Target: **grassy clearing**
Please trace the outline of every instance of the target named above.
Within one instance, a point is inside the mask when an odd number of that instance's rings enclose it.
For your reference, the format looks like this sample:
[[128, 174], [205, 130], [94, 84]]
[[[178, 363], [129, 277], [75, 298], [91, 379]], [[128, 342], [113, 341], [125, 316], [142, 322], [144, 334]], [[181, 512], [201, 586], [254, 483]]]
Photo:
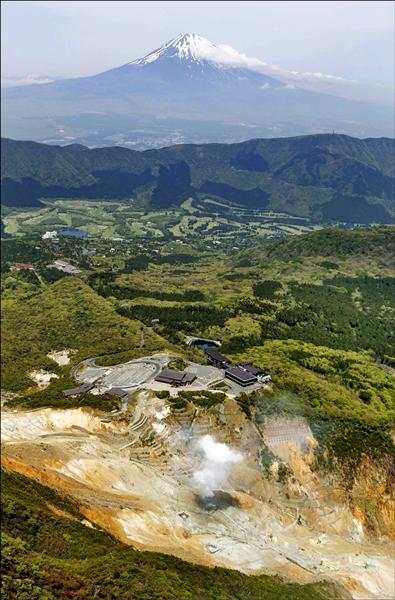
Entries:
[[[292, 225], [292, 216], [285, 216], [291, 225], [281, 224], [284, 215], [257, 210], [241, 208], [230, 210], [228, 204], [208, 199], [201, 202], [188, 198], [179, 208], [147, 212], [143, 198], [120, 201], [72, 199], [44, 200], [45, 208], [5, 210], [3, 218], [6, 233], [22, 236], [33, 234], [40, 235], [49, 229], [60, 229], [68, 227], [81, 228], [91, 235], [104, 239], [120, 236], [132, 238], [140, 237], [153, 238], [166, 237], [170, 235], [180, 238], [199, 237], [209, 240], [216, 239], [229, 240], [235, 235], [242, 235], [244, 240], [248, 237], [252, 239], [257, 235], [266, 236], [276, 236], [286, 233], [299, 233], [299, 224]], [[311, 225], [301, 226], [300, 231], [312, 229]], [[213, 209], [217, 208], [219, 213], [211, 214]]]
[[181, 204], [180, 207], [181, 208], [187, 212], [191, 214], [195, 213], [198, 211], [197, 210], [193, 205], [193, 199], [191, 198], [189, 198]]

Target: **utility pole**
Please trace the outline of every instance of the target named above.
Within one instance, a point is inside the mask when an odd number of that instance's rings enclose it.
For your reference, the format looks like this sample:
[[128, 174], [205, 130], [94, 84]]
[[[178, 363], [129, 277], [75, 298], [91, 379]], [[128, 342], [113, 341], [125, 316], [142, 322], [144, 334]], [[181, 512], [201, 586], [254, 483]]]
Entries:
[[144, 347], [145, 341], [145, 334], [143, 326], [140, 331], [140, 348]]

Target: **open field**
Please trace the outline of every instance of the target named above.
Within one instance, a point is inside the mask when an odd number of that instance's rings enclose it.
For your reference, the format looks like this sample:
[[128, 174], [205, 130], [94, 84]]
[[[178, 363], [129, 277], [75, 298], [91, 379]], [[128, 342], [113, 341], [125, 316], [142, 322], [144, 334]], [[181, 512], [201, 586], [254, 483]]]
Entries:
[[[147, 211], [142, 201], [131, 198], [126, 201], [84, 200], [45, 200], [45, 208], [6, 210], [2, 217], [6, 233], [18, 236], [40, 234], [46, 231], [67, 228], [80, 228], [92, 236], [104, 239], [116, 237], [134, 238], [138, 237], [159, 238], [170, 235], [180, 238], [200, 238], [209, 242], [215, 239], [224, 243], [236, 243], [238, 238], [243, 239], [259, 236], [271, 238], [310, 231], [317, 227], [306, 219], [294, 218], [284, 214], [226, 206], [226, 211], [223, 204], [210, 200], [198, 201], [189, 197], [179, 208], [153, 211]], [[218, 206], [219, 212], [213, 214], [205, 210], [205, 206], [213, 207]]]

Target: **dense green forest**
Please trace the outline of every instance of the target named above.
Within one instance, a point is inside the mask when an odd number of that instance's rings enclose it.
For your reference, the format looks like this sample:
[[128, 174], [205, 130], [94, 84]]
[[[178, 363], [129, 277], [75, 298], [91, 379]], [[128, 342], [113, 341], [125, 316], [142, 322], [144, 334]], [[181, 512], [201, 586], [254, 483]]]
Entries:
[[[372, 228], [357, 228], [341, 231], [336, 228], [325, 228], [308, 235], [298, 236], [292, 236], [262, 245], [258, 245], [239, 254], [235, 262], [235, 266], [240, 262], [246, 262], [250, 265], [258, 263], [263, 264], [265, 260], [276, 259], [285, 262], [299, 259], [303, 257], [332, 256], [341, 260], [347, 258], [357, 258], [362, 261], [366, 258], [373, 258], [377, 261], [391, 262], [395, 252], [395, 236], [393, 227], [374, 227]], [[327, 268], [338, 269], [340, 264], [333, 263], [322, 265]]]

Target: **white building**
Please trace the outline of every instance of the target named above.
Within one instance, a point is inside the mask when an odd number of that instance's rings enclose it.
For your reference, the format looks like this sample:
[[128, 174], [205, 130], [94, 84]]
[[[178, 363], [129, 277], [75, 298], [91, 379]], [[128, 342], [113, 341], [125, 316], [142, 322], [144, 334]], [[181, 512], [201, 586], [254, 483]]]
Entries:
[[53, 240], [58, 238], [58, 232], [56, 231], [46, 231], [42, 236], [42, 238], [43, 240], [48, 239]]

